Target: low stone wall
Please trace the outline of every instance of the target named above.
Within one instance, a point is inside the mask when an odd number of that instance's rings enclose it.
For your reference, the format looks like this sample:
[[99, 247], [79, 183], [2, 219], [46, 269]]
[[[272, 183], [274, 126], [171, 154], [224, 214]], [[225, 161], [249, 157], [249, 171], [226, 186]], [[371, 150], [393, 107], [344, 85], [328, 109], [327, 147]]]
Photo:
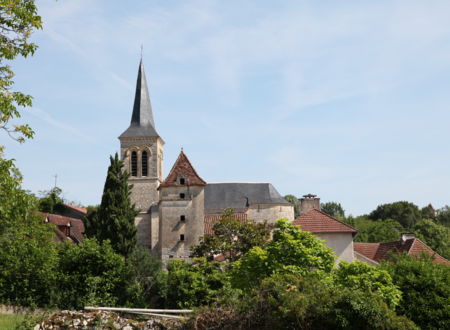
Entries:
[[81, 311], [61, 311], [53, 314], [49, 317], [35, 326], [33, 330], [44, 330], [51, 329], [55, 330], [64, 329], [91, 329], [104, 330], [108, 329], [137, 330], [154, 330], [179, 329], [181, 325], [180, 321], [176, 320], [168, 320], [156, 318], [153, 318], [145, 320], [134, 319], [134, 316], [124, 314], [122, 315], [117, 313], [104, 311], [83, 312]]

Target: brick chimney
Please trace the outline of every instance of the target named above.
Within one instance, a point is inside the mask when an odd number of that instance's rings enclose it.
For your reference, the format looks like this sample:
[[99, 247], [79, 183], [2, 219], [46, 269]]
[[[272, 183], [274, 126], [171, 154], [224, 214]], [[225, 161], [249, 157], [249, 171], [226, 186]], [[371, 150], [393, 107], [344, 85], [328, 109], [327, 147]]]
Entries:
[[304, 197], [299, 199], [299, 208], [300, 216], [305, 214], [311, 210], [314, 209], [320, 210], [320, 198], [317, 197], [317, 195], [312, 194], [303, 195], [303, 196]]

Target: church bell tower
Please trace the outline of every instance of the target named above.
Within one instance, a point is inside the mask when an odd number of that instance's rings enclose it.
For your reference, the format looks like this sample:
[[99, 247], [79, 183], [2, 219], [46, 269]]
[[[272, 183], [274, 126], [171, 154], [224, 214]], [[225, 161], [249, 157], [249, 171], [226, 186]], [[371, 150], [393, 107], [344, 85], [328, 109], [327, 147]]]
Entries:
[[156, 214], [156, 210], [159, 200], [159, 193], [158, 188], [162, 180], [162, 174], [163, 150], [164, 142], [157, 132], [155, 126], [142, 58], [139, 67], [132, 115], [130, 125], [119, 137], [120, 142], [121, 158], [124, 162], [124, 168], [130, 173], [129, 184], [133, 185], [131, 196], [131, 200], [140, 212], [136, 219], [138, 245], [144, 246], [153, 249], [156, 243], [152, 241], [152, 237], [158, 234], [152, 232], [152, 209]]

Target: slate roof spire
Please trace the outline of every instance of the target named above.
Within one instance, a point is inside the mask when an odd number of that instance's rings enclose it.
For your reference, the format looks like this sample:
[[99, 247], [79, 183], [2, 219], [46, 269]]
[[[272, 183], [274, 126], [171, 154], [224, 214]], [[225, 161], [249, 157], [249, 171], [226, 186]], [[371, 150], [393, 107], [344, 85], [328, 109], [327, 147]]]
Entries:
[[139, 66], [133, 109], [131, 121], [130, 125], [126, 131], [120, 135], [120, 138], [125, 137], [148, 137], [159, 136], [155, 128], [151, 104], [147, 84], [142, 57]]

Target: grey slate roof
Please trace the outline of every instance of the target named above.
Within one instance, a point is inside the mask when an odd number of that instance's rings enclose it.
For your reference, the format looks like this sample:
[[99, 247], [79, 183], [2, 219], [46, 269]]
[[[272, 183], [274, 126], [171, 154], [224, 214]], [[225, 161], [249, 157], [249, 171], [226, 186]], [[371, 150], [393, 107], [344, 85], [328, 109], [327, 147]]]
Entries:
[[131, 121], [130, 125], [126, 131], [121, 134], [119, 138], [126, 137], [148, 137], [159, 136], [155, 128], [151, 104], [142, 59], [141, 59], [139, 67], [136, 88], [134, 103]]
[[263, 204], [290, 205], [278, 192], [271, 183], [208, 183], [205, 188], [205, 209], [220, 209], [231, 208], [235, 209], [247, 207], [247, 197], [249, 205], [258, 204]]

